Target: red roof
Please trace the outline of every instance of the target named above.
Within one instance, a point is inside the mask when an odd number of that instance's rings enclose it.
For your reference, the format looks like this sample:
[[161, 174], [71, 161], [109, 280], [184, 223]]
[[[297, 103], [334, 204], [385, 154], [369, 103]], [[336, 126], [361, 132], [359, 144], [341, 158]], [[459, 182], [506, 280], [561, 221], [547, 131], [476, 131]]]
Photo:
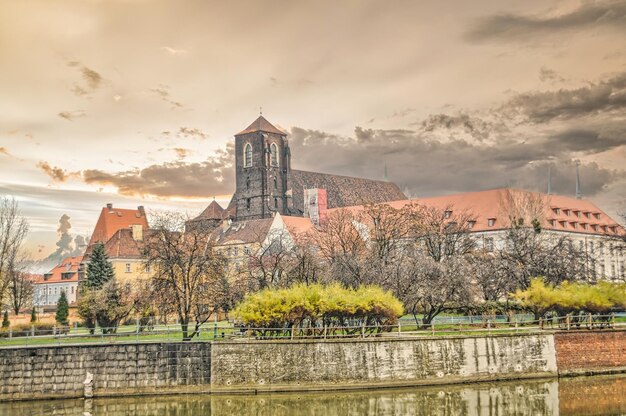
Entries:
[[267, 120], [261, 115], [250, 125], [247, 128], [236, 134], [236, 136], [252, 133], [258, 132], [262, 132], [273, 133], [285, 136], [287, 134], [274, 126]]
[[[521, 200], [536, 200], [543, 208], [542, 228], [553, 230], [588, 234], [609, 235], [626, 235], [626, 230], [590, 201], [559, 195], [552, 195], [515, 189], [503, 188], [491, 190], [409, 200], [387, 202], [386, 204], [395, 208], [400, 208], [410, 203], [414, 203], [440, 209], [448, 209], [455, 213], [464, 213], [476, 220], [471, 231], [492, 231], [506, 229], [510, 226], [508, 218], [510, 201]], [[352, 210], [361, 210], [364, 206], [347, 207]], [[493, 219], [493, 225], [489, 225], [489, 219]]]
[[82, 260], [82, 256], [78, 256], [76, 257], [69, 257], [65, 259], [51, 270], [43, 275], [43, 279], [36, 282], [36, 284], [61, 283], [76, 282], [78, 281], [78, 271], [79, 265]]
[[203, 212], [193, 219], [193, 221], [197, 220], [208, 219], [217, 219], [221, 220], [224, 216], [225, 211], [214, 199], [207, 207]]
[[109, 203], [107, 207], [103, 207], [88, 245], [90, 246], [98, 242], [107, 242], [119, 229], [130, 228], [134, 225], [141, 225], [144, 230], [148, 230], [148, 224], [145, 212], [142, 206], [135, 210], [131, 209], [123, 209], [115, 208]]

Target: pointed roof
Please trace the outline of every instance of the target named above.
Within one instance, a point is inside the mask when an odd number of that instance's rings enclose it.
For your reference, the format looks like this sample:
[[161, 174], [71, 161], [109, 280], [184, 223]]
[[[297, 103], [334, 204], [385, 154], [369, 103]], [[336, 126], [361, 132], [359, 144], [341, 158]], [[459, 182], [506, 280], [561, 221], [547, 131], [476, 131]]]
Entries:
[[102, 209], [94, 230], [89, 242], [89, 247], [100, 241], [106, 243], [119, 229], [126, 228], [130, 228], [134, 225], [140, 225], [146, 230], [149, 228], [144, 208], [141, 206], [136, 209], [124, 209], [114, 208], [112, 204], [108, 204]]
[[224, 210], [214, 199], [202, 213], [197, 216], [194, 220], [207, 219], [222, 219], [223, 217]]
[[285, 136], [287, 134], [274, 126], [266, 119], [261, 115], [256, 119], [256, 120], [245, 129], [234, 136], [252, 133], [259, 132], [273, 133]]

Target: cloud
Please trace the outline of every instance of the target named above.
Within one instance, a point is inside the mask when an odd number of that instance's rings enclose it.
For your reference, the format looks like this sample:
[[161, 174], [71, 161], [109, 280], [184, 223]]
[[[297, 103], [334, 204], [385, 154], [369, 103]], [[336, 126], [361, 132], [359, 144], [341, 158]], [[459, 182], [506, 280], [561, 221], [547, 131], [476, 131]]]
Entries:
[[161, 84], [157, 87], [149, 90], [154, 93], [162, 100], [172, 105], [173, 108], [181, 108], [185, 106], [181, 103], [172, 99], [169, 90], [169, 86]]
[[[338, 137], [315, 130], [309, 130], [296, 127], [291, 129], [290, 143], [292, 150], [294, 168], [382, 179], [385, 161], [389, 168], [389, 177], [402, 188], [407, 187], [411, 194], [422, 196], [435, 195], [447, 193], [475, 191], [506, 186], [516, 186], [545, 191], [547, 166], [553, 166], [553, 187], [556, 191], [571, 195], [574, 190], [575, 168], [572, 161], [575, 151], [589, 150], [580, 144], [569, 150], [564, 144], [575, 141], [571, 135], [547, 136], [529, 140], [525, 142], [509, 139], [504, 134], [492, 143], [455, 139], [443, 142], [432, 138], [428, 132], [404, 130], [374, 130], [357, 127], [353, 137]], [[626, 177], [626, 172], [607, 169], [593, 163], [582, 163], [581, 172], [584, 179], [586, 195], [594, 195], [612, 183]]]
[[626, 107], [626, 71], [606, 80], [595, 83], [591, 83], [587, 86], [573, 89], [560, 89], [556, 91], [544, 91], [519, 94], [510, 99], [500, 110], [511, 116], [520, 115], [535, 123], [546, 122], [555, 119], [569, 119], [616, 111], [623, 111]]
[[11, 156], [7, 149], [4, 147], [0, 147], [0, 154], [3, 154], [7, 156]]
[[81, 72], [83, 79], [89, 87], [93, 90], [97, 89], [101, 84], [103, 80], [102, 76], [96, 71], [85, 66], [81, 67]]
[[78, 68], [81, 75], [82, 81], [85, 83], [82, 85], [74, 84], [74, 85], [71, 91], [77, 96], [82, 97], [89, 96], [90, 93], [96, 90], [103, 84], [104, 80], [100, 73], [82, 64], [78, 61], [70, 61], [66, 64], [69, 66]]
[[50, 166], [48, 162], [40, 161], [36, 166], [45, 173], [55, 182], [65, 182], [71, 177], [77, 175], [74, 173], [69, 173], [65, 170], [59, 167], [55, 166]]
[[160, 49], [166, 52], [171, 55], [184, 55], [188, 53], [188, 51], [184, 49], [178, 49], [167, 46], [164, 46], [160, 48]]
[[190, 151], [189, 149], [176, 147], [177, 148], [173, 148], [177, 156], [177, 157], [182, 159], [187, 157], [189, 155]]
[[196, 163], [186, 163], [179, 161], [152, 165], [144, 168], [112, 173], [94, 169], [82, 171], [82, 179], [86, 184], [111, 185], [116, 187], [120, 195], [127, 195], [167, 197], [206, 197], [233, 193], [235, 184], [233, 163], [234, 159], [234, 144], [229, 144], [226, 149], [218, 152], [217, 156], [204, 162]]
[[440, 129], [449, 131], [456, 129], [460, 129], [474, 138], [481, 141], [490, 138], [490, 133], [497, 129], [501, 130], [504, 126], [497, 126], [493, 123], [489, 122], [477, 117], [473, 117], [467, 114], [461, 113], [455, 115], [441, 114], [432, 114], [426, 119], [421, 122], [421, 128], [426, 132], [433, 132]]
[[74, 119], [86, 116], [86, 114], [84, 110], [77, 110], [73, 111], [63, 111], [56, 114], [60, 117], [65, 119], [69, 121], [73, 121]]
[[176, 135], [181, 138], [191, 138], [206, 139], [208, 138], [208, 134], [197, 128], [181, 127], [180, 127]]
[[551, 69], [545, 67], [541, 67], [539, 73], [539, 80], [543, 82], [564, 82], [566, 79], [561, 76], [555, 71]]
[[479, 20], [466, 34], [466, 38], [471, 41], [495, 40], [506, 41], [536, 39], [540, 39], [546, 36], [568, 32], [587, 30], [600, 27], [608, 27], [620, 30], [626, 29], [626, 2], [619, 0], [609, 1], [585, 2], [579, 7], [571, 12], [547, 17], [511, 14], [502, 14], [490, 16]]

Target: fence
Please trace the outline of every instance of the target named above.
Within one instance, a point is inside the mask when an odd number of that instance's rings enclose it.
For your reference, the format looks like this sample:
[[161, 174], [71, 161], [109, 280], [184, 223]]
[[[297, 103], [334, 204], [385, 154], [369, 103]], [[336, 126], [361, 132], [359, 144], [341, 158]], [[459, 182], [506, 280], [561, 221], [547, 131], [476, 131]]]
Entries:
[[[228, 323], [207, 323], [200, 326], [191, 341], [256, 340], [334, 339], [343, 338], [445, 336], [481, 334], [506, 334], [539, 332], [547, 330], [585, 330], [626, 328], [626, 316], [609, 315], [580, 314], [534, 320], [527, 315], [483, 317], [479, 316], [445, 317], [426, 324], [420, 323], [413, 319], [403, 318], [393, 325], [368, 325], [364, 324], [343, 326], [329, 325], [265, 328], [244, 327]], [[138, 324], [121, 326], [114, 328], [95, 328], [92, 334], [88, 328], [78, 327], [56, 327], [50, 333], [38, 334], [35, 330], [15, 333], [10, 330], [3, 332], [0, 338], [0, 347], [94, 343], [171, 342], [180, 341], [184, 338], [179, 324], [167, 324], [144, 326]], [[196, 328], [190, 324], [190, 333]]]

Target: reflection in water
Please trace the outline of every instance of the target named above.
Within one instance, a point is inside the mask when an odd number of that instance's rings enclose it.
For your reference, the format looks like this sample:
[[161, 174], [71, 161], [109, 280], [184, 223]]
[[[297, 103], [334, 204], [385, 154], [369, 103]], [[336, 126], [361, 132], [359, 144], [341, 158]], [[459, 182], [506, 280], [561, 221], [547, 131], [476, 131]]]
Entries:
[[145, 396], [83, 400], [61, 400], [6, 403], [0, 404], [0, 415], [28, 416], [35, 415], [105, 415], [109, 416], [146, 415], [178, 416], [195, 415], [280, 416], [296, 416], [373, 415], [382, 416], [433, 415], [591, 415], [626, 414], [626, 375], [601, 377], [586, 377], [561, 380], [535, 380], [450, 386], [328, 393], [297, 393], [249, 396], [197, 395], [151, 397]]

